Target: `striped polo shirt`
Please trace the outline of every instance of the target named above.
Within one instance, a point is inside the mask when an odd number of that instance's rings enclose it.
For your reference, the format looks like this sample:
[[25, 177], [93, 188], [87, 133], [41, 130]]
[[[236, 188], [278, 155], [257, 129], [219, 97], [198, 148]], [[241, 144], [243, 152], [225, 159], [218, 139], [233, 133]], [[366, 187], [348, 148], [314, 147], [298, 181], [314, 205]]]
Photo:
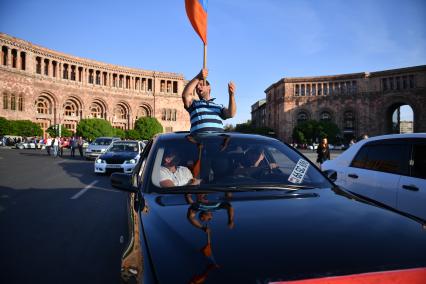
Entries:
[[191, 128], [189, 132], [194, 133], [212, 131], [220, 132], [224, 131], [222, 122], [224, 105], [220, 105], [213, 102], [214, 98], [209, 100], [193, 100], [191, 106], [187, 110], [190, 115]]

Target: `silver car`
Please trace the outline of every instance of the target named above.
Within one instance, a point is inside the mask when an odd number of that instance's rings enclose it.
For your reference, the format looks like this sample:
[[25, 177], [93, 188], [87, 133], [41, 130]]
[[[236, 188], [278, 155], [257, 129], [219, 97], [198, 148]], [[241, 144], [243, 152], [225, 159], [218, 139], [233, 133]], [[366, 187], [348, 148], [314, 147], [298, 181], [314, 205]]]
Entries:
[[86, 159], [94, 159], [96, 158], [105, 152], [110, 145], [115, 141], [117, 141], [121, 140], [120, 138], [116, 137], [98, 137], [88, 146], [85, 152], [85, 155]]

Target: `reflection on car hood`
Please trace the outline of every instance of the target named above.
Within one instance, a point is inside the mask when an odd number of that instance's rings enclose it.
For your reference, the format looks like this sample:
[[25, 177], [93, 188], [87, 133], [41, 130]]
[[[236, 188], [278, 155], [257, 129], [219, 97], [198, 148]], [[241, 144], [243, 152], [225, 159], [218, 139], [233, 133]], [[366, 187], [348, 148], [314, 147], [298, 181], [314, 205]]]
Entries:
[[[147, 213], [141, 213], [143, 226], [151, 259], [160, 283], [188, 283], [192, 280], [205, 278], [207, 283], [267, 283], [272, 281], [309, 278], [426, 266], [426, 232], [419, 223], [398, 214], [354, 200], [328, 189], [320, 190], [303, 190], [291, 193], [293, 197], [288, 197], [288, 193], [283, 191], [234, 193], [231, 198], [224, 197], [224, 193], [209, 194], [204, 198], [210, 201], [202, 206], [198, 203], [189, 205], [182, 194], [161, 195], [146, 195], [145, 200], [149, 209]], [[200, 214], [211, 214], [212, 220], [205, 222], [200, 222]], [[209, 234], [196, 226], [197, 221], [202, 226], [207, 226], [210, 231], [210, 245], [208, 245]]]

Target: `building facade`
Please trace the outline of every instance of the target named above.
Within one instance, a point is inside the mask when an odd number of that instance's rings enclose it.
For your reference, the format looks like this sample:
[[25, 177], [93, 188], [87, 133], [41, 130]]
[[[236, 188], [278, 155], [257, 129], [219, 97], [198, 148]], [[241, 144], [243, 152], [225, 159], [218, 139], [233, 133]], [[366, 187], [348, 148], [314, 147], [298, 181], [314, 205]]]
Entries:
[[283, 78], [266, 89], [266, 125], [274, 130], [280, 139], [287, 142], [292, 142], [292, 130], [299, 123], [310, 119], [331, 121], [337, 124], [342, 133], [342, 138], [346, 141], [353, 137], [358, 137], [364, 134], [371, 136], [379, 135], [393, 132], [392, 116], [395, 110], [404, 105], [409, 105], [413, 111], [414, 122], [412, 126], [413, 132], [426, 132], [426, 65], [413, 67], [367, 73], [369, 72], [327, 76], [288, 78]]
[[251, 119], [252, 125], [259, 128], [261, 127], [265, 127], [266, 123], [266, 99], [261, 99], [251, 106]]
[[102, 118], [110, 122], [113, 127], [124, 129], [132, 129], [136, 120], [141, 117], [155, 117], [163, 126], [166, 132], [189, 130], [189, 115], [183, 106], [181, 95], [186, 82], [182, 74], [165, 72], [149, 71], [113, 65], [73, 56], [55, 51], [0, 33], [0, 93], [1, 97], [0, 116], [13, 120], [21, 120], [26, 119], [38, 123], [44, 131], [50, 126], [56, 124], [62, 124], [74, 132], [79, 121], [84, 118]]

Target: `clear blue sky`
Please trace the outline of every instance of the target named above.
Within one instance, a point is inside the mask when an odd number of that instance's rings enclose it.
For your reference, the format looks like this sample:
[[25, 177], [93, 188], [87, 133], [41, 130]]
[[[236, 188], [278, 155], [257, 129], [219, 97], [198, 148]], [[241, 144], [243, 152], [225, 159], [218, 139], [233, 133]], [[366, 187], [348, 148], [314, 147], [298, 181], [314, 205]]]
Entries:
[[[265, 97], [264, 90], [273, 83], [284, 77], [327, 75], [368, 71], [375, 71], [426, 64], [426, 0], [322, 0], [209, 0], [208, 57], [209, 79], [212, 84], [212, 96], [217, 98], [217, 102], [228, 105], [227, 82], [232, 79], [237, 87], [236, 97], [238, 110], [235, 118], [226, 122], [234, 124], [250, 119], [250, 106], [258, 100]], [[137, 1], [83, 0], [62, 1], [58, 0], [18, 0], [10, 1], [0, 0], [0, 31], [51, 49], [77, 56], [114, 64], [150, 70], [177, 72], [190, 79], [202, 68], [202, 43], [192, 28], [185, 13], [184, 0], [141, 0]]]

